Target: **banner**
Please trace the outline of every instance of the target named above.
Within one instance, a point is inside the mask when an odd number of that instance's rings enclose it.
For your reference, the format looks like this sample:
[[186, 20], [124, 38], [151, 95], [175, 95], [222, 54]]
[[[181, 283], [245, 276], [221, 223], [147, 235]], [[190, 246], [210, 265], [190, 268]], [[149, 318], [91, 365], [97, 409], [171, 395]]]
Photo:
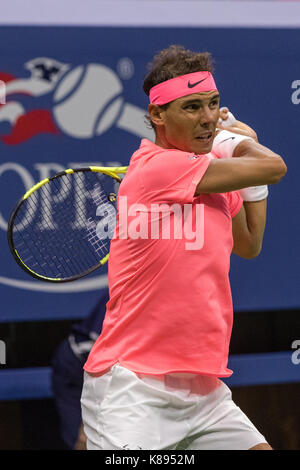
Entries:
[[157, 51], [172, 44], [181, 44], [194, 50], [211, 51], [216, 63], [215, 79], [221, 94], [221, 106], [228, 106], [238, 119], [247, 123], [256, 130], [261, 143], [284, 157], [289, 172], [280, 184], [269, 188], [268, 217], [262, 254], [254, 260], [244, 260], [232, 255], [231, 279], [235, 310], [239, 311], [298, 308], [300, 303], [299, 278], [299, 239], [300, 225], [298, 219], [299, 186], [298, 181], [300, 162], [298, 157], [300, 110], [300, 38], [297, 30], [176, 28], [67, 27], [1, 26], [0, 41], [2, 53], [0, 68], [1, 91], [0, 112], [0, 240], [1, 248], [0, 289], [2, 301], [0, 321], [19, 321], [61, 318], [79, 318], [88, 314], [98, 300], [101, 290], [107, 286], [107, 270], [99, 270], [89, 277], [69, 284], [55, 285], [44, 283], [31, 278], [20, 270], [10, 254], [6, 238], [6, 230], [8, 218], [18, 199], [36, 182], [66, 168], [91, 165], [126, 165], [143, 137], [153, 140], [153, 131], [146, 126], [144, 117], [149, 103], [141, 88], [147, 65]]

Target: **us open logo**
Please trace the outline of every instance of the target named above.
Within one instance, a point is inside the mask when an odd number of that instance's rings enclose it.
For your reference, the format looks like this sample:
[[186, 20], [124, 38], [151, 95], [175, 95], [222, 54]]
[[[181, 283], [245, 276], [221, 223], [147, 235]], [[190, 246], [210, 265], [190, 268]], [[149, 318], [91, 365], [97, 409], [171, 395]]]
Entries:
[[[0, 136], [0, 145], [12, 149], [34, 140], [36, 136], [44, 134], [54, 141], [60, 136], [83, 143], [93, 139], [99, 139], [99, 154], [101, 155], [101, 137], [112, 128], [129, 133], [139, 138], [153, 139], [153, 130], [148, 128], [145, 123], [145, 110], [125, 101], [124, 96], [124, 87], [134, 74], [134, 63], [127, 58], [120, 59], [116, 72], [104, 64], [90, 63], [73, 67], [67, 63], [63, 63], [53, 58], [37, 57], [23, 64], [29, 78], [15, 77], [3, 72], [2, 91], [0, 86], [0, 123], [10, 130]], [[12, 161], [4, 161], [0, 166], [0, 181], [4, 182], [7, 176], [12, 174], [16, 182], [15, 186], [25, 188], [22, 192], [11, 196], [13, 203], [38, 181], [69, 168], [84, 167], [92, 165], [101, 166], [123, 166], [118, 158], [105, 161], [88, 161], [83, 158], [80, 162], [70, 161], [65, 165], [58, 161], [42, 162], [34, 162], [31, 168], [22, 162]], [[72, 285], [52, 285], [0, 276], [0, 283], [23, 289], [52, 292], [77, 292], [98, 289], [108, 284], [106, 274], [79, 281]], [[51, 206], [46, 204], [41, 191], [39, 210], [39, 214], [33, 214], [41, 231], [55, 229], [55, 221], [46, 228], [45, 221], [51, 219]], [[26, 99], [37, 100], [41, 98], [47, 97], [49, 108], [35, 106], [31, 109], [25, 108]], [[7, 231], [7, 213], [0, 209], [0, 230]], [[83, 195], [82, 204], [87, 201], [83, 188], [74, 187], [70, 189], [70, 195], [77, 196], [81, 190]], [[74, 230], [81, 230], [74, 213]], [[17, 99], [21, 94], [23, 99]]]
[[[0, 90], [0, 99], [5, 100], [5, 106], [0, 107], [0, 122], [8, 122], [11, 126], [11, 132], [1, 137], [3, 144], [17, 145], [41, 133], [45, 133], [57, 135], [62, 134], [75, 139], [89, 139], [102, 135], [113, 126], [141, 137], [153, 138], [153, 131], [147, 128], [144, 122], [145, 111], [136, 106], [125, 102], [123, 95], [123, 85], [119, 76], [111, 69], [103, 64], [91, 63], [73, 68], [70, 65], [51, 58], [40, 57], [31, 60], [23, 65], [31, 73], [29, 78], [10, 77], [2, 86], [2, 95]], [[35, 107], [34, 109], [27, 110], [21, 100], [9, 98], [15, 95], [22, 95], [26, 97], [36, 98], [49, 96], [49, 109]], [[128, 81], [134, 72], [134, 65], [128, 58], [120, 59], [118, 66], [119, 72]]]

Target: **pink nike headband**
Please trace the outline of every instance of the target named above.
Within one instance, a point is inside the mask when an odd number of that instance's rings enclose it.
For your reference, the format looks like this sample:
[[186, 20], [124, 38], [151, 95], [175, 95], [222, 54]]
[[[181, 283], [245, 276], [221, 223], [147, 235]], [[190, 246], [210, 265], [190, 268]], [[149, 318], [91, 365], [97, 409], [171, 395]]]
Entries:
[[151, 88], [149, 93], [150, 103], [158, 105], [163, 105], [181, 97], [196, 93], [203, 92], [213, 91], [217, 89], [214, 79], [211, 73], [207, 71], [200, 71], [176, 77], [163, 82]]

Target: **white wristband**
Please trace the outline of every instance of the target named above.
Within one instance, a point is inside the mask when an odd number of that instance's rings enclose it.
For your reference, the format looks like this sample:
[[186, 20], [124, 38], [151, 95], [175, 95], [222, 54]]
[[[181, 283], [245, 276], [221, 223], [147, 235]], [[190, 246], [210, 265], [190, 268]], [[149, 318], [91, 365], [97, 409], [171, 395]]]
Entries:
[[[226, 127], [233, 126], [237, 123], [237, 121], [233, 114], [229, 111], [228, 112], [228, 116], [226, 120], [221, 120], [223, 119], [219, 118], [219, 122], [222, 126], [226, 128]], [[220, 112], [221, 111], [225, 108], [220, 108]]]
[[250, 187], [239, 190], [239, 193], [244, 201], [249, 202], [253, 202], [260, 201], [268, 197], [268, 188], [267, 184], [262, 186]]

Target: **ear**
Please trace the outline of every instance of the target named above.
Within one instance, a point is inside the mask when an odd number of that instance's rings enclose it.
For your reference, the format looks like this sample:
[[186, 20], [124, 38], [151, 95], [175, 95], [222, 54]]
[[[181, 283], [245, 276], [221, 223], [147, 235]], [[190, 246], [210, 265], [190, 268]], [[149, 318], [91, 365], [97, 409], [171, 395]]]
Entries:
[[150, 103], [148, 107], [148, 113], [151, 120], [155, 125], [156, 126], [160, 126], [164, 125], [164, 119], [163, 117], [165, 112], [160, 106]]

